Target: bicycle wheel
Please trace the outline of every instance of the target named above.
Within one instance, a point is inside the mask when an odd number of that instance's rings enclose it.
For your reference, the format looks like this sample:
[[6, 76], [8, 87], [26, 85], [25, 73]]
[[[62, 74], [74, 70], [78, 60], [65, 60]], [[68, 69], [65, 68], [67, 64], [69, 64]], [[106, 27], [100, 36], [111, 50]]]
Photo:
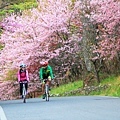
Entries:
[[23, 84], [23, 103], [26, 103], [26, 93], [25, 84]]
[[46, 101], [49, 101], [49, 86], [47, 85], [45, 85], [45, 89]]

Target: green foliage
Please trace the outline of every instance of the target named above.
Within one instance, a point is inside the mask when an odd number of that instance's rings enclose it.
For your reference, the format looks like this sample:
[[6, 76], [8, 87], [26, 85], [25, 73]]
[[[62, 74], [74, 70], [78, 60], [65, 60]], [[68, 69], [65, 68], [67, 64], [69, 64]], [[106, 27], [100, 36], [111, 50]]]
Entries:
[[[8, 5], [8, 6], [3, 9], [0, 9], [0, 16], [5, 16], [6, 14], [10, 14], [14, 12], [16, 13], [27, 9], [31, 9], [35, 7], [37, 7], [37, 3], [36, 0], [18, 0], [16, 1], [12, 1], [13, 4]], [[9, 2], [11, 2], [10, 0]]]
[[5, 15], [6, 14], [6, 10], [0, 10], [0, 16]]
[[72, 0], [73, 3], [77, 1], [76, 0]]
[[4, 45], [2, 44], [0, 44], [0, 49], [1, 51], [4, 47]]
[[82, 87], [83, 86], [83, 82], [79, 80], [80, 81], [76, 81], [68, 84], [62, 85], [56, 88], [54, 88], [51, 90], [51, 94], [61, 94], [61, 95], [65, 93], [66, 92], [72, 91], [73, 90], [77, 90], [77, 89]]
[[22, 3], [18, 4], [14, 4], [11, 8], [11, 10], [13, 10], [15, 12], [24, 11], [22, 10], [30, 9], [38, 6], [36, 5], [38, 4], [31, 2], [25, 2], [24, 4]]
[[17, 79], [17, 70], [15, 69], [13, 70], [9, 70], [6, 75], [5, 80], [6, 81], [10, 80], [11, 81], [16, 81]]

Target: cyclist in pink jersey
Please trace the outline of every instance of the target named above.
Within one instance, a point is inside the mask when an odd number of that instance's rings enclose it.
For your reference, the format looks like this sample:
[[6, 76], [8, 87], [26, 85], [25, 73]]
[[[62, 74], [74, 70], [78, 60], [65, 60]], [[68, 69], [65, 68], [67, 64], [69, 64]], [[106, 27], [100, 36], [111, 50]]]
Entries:
[[23, 83], [21, 82], [26, 81], [25, 86], [27, 92], [29, 79], [28, 70], [26, 69], [26, 65], [25, 64], [21, 64], [20, 67], [19, 71], [18, 69], [18, 75], [17, 73], [18, 79], [18, 81], [20, 85], [20, 96], [23, 97], [22, 95]]

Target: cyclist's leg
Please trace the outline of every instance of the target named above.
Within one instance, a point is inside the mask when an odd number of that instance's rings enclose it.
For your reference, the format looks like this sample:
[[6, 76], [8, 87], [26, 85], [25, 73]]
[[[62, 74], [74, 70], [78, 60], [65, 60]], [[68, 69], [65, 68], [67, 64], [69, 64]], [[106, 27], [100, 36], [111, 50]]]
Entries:
[[42, 98], [45, 99], [45, 85], [44, 81], [47, 77], [44, 75], [43, 75], [42, 88], [42, 96], [43, 94]]
[[23, 88], [23, 83], [19, 83], [20, 87], [20, 96], [19, 97], [20, 99], [23, 98], [22, 93], [23, 95], [23, 90], [22, 92]]
[[45, 83], [42, 83], [42, 97], [44, 100], [46, 95], [45, 92]]
[[22, 95], [22, 93], [23, 83], [19, 83], [20, 85], [20, 95]]
[[27, 93], [28, 86], [28, 83], [29, 82], [25, 83], [25, 88]]
[[50, 74], [49, 72], [47, 78], [48, 80], [49, 90], [51, 90], [51, 79]]
[[48, 79], [47, 83], [49, 87], [49, 90], [51, 90], [51, 81], [49, 80]]
[[42, 82], [42, 94], [46, 93], [45, 92], [45, 83]]

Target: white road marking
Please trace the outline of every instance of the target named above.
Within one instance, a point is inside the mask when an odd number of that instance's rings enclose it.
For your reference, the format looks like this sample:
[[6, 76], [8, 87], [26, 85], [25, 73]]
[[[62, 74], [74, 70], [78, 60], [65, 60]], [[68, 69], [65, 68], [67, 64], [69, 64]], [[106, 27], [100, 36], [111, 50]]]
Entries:
[[7, 119], [3, 110], [1, 106], [0, 107], [0, 120], [7, 120]]

